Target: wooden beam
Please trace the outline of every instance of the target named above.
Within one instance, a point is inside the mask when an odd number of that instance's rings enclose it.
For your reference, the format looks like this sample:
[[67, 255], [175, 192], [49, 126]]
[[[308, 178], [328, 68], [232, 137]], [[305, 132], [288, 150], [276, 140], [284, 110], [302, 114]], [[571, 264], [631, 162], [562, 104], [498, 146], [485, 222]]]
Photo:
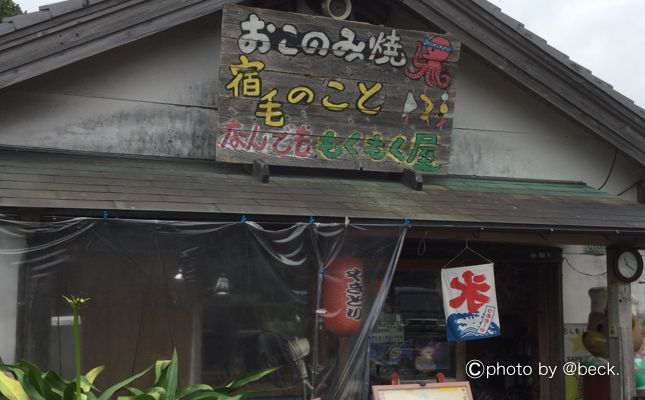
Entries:
[[402, 181], [404, 185], [411, 188], [416, 191], [420, 191], [423, 190], [423, 176], [411, 169], [405, 168], [402, 174]]
[[519, 230], [515, 231], [485, 230], [474, 228], [437, 228], [415, 226], [408, 233], [406, 237], [410, 239], [443, 240], [469, 240], [484, 243], [498, 243], [521, 244], [544, 246], [571, 245], [599, 245], [632, 247], [641, 248], [645, 247], [645, 233], [628, 233], [578, 232], [548, 232], [543, 233]]
[[[540, 296], [537, 300], [538, 341], [539, 361], [546, 365], [561, 365], [564, 358], [564, 344], [562, 338], [562, 332], [564, 331], [563, 312], [562, 271], [562, 265], [561, 261], [557, 263], [547, 263], [539, 266], [540, 270], [536, 280]], [[556, 374], [552, 377], [539, 376], [540, 400], [557, 400], [564, 399], [565, 391], [564, 374]], [[557, 258], [561, 259], [561, 252], [558, 252]]]
[[253, 169], [252, 174], [255, 179], [262, 183], [269, 183], [270, 177], [270, 173], [269, 164], [264, 161], [260, 160], [254, 160], [253, 165]]
[[629, 283], [622, 282], [617, 277], [612, 266], [618, 250], [614, 247], [607, 250], [607, 272], [608, 294], [607, 304], [608, 336], [608, 356], [610, 365], [615, 367], [619, 375], [610, 375], [610, 400], [631, 400], [635, 395], [634, 356], [632, 337], [631, 287]]
[[645, 180], [641, 180], [641, 181], [637, 183], [636, 188], [637, 186], [637, 201], [638, 203], [645, 204]]

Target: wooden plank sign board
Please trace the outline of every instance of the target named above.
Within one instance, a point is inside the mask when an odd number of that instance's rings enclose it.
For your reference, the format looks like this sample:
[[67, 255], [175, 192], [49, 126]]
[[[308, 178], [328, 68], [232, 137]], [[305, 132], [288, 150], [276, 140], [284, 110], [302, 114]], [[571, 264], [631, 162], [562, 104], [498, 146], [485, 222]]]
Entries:
[[468, 382], [446, 382], [444, 383], [435, 383], [423, 385], [415, 384], [372, 386], [374, 400], [473, 400], [472, 393]]
[[248, 163], [260, 158], [270, 164], [326, 168], [398, 171], [408, 168], [424, 173], [446, 173], [450, 155], [452, 120], [455, 98], [456, 63], [460, 52], [460, 43], [449, 36], [389, 28], [322, 17], [227, 5], [223, 12], [218, 125], [216, 137], [216, 159], [223, 162]]

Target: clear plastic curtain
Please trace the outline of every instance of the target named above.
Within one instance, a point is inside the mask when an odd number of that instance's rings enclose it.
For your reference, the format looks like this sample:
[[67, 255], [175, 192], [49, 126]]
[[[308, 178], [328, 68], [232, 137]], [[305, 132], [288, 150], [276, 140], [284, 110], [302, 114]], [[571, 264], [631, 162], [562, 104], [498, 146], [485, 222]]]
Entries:
[[174, 348], [179, 353], [181, 383], [220, 384], [245, 373], [273, 366], [283, 367], [252, 388], [266, 393], [257, 397], [289, 399], [322, 397], [329, 400], [366, 398], [368, 391], [366, 362], [369, 334], [385, 298], [407, 229], [401, 226], [369, 226], [334, 224], [261, 225], [256, 223], [220, 223], [77, 218], [58, 222], [32, 223], [0, 220], [0, 355], [7, 361], [23, 358], [68, 377], [72, 376], [73, 362], [71, 313], [61, 296], [72, 295], [91, 298], [81, 316], [83, 368], [87, 370], [98, 365], [107, 366], [96, 385], [104, 386], [144, 369], [156, 360], [169, 358]]

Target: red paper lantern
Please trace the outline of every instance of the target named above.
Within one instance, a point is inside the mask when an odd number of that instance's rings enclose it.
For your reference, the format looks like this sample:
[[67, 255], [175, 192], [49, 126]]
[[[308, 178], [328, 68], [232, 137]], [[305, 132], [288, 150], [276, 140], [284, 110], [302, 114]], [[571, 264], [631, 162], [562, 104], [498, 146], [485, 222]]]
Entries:
[[361, 324], [363, 313], [364, 279], [362, 262], [352, 257], [336, 257], [325, 270], [323, 286], [323, 306], [326, 311], [324, 325], [329, 332], [339, 335], [348, 335], [358, 330]]

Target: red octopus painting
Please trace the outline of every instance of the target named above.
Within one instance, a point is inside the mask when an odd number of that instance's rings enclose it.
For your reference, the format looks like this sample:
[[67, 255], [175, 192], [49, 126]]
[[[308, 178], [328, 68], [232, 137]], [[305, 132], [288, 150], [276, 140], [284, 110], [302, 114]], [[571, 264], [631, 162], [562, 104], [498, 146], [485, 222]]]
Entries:
[[[416, 80], [423, 78], [427, 86], [444, 89], [448, 88], [451, 82], [452, 78], [449, 73], [442, 71], [443, 63], [450, 55], [452, 51], [452, 47], [449, 41], [442, 37], [429, 37], [422, 42], [416, 40], [416, 50], [412, 60], [412, 65], [408, 66], [404, 71], [405, 76], [411, 79]], [[411, 70], [416, 67], [416, 71]]]

